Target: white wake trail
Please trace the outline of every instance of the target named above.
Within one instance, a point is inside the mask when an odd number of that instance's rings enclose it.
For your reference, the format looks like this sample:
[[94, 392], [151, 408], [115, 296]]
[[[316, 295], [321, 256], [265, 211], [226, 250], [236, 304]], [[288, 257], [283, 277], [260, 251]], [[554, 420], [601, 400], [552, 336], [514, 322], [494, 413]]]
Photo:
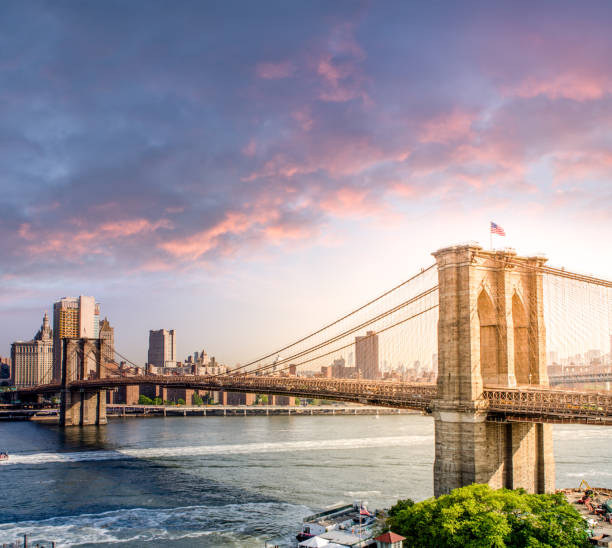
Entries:
[[389, 436], [385, 437], [298, 441], [291, 441], [276, 443], [266, 443], [231, 444], [206, 446], [162, 447], [57, 453], [14, 454], [3, 466], [31, 464], [86, 462], [88, 461], [104, 461], [124, 459], [176, 458], [198, 456], [254, 454], [331, 450], [353, 449], [383, 447], [406, 446], [433, 442], [433, 436], [418, 436]]

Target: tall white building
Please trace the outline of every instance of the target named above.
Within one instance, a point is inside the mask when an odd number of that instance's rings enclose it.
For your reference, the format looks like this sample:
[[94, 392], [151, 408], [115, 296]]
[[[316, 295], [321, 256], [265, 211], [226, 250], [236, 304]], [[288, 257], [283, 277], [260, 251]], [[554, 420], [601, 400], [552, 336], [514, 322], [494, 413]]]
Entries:
[[18, 387], [22, 387], [48, 383], [52, 381], [53, 365], [53, 338], [47, 313], [45, 312], [41, 328], [35, 336], [33, 340], [25, 342], [19, 341], [13, 343], [11, 347], [12, 375], [11, 374], [13, 384]]
[[158, 330], [150, 330], [149, 335], [148, 363], [160, 367], [170, 367], [175, 366], [177, 361], [176, 342], [176, 335], [175, 330], [169, 330], [162, 329]]

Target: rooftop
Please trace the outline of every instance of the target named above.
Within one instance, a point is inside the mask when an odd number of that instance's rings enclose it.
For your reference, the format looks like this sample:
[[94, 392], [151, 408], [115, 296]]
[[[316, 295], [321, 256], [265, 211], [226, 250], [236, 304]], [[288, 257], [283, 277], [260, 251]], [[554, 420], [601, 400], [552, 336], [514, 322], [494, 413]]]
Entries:
[[389, 543], [389, 544], [405, 540], [405, 537], [402, 536], [392, 532], [387, 532], [375, 538], [374, 540], [384, 543]]

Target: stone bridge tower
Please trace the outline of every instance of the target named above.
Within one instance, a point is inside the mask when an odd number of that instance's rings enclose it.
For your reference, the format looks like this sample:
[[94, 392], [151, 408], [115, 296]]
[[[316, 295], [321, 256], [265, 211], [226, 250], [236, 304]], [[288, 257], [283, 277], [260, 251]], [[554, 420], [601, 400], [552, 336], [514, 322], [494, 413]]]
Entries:
[[486, 251], [476, 245], [463, 245], [441, 249], [433, 254], [437, 261], [439, 278], [438, 371], [438, 399], [434, 406], [435, 440], [434, 492], [437, 497], [455, 488], [473, 483], [487, 483], [494, 488], [524, 488], [529, 492], [543, 493], [554, 491], [554, 459], [552, 451], [551, 425], [513, 422], [487, 422], [487, 405], [482, 396], [483, 386], [510, 387], [548, 387], [545, 353], [545, 336], [542, 275], [534, 268], [543, 264], [545, 259], [541, 257], [518, 257], [514, 251]]
[[106, 391], [97, 389], [91, 390], [69, 388], [70, 383], [75, 381], [89, 379], [99, 379], [104, 377], [104, 371], [102, 367], [102, 358], [105, 342], [100, 339], [76, 338], [65, 338], [60, 341], [62, 345], [61, 356], [61, 377], [60, 426], [80, 426], [106, 424]]

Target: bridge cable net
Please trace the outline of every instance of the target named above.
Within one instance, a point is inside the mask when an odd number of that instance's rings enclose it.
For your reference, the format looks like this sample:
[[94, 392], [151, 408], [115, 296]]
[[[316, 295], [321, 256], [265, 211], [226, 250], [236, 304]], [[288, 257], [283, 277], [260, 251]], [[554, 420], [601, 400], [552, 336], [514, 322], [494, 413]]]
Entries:
[[437, 346], [438, 290], [437, 269], [432, 265], [397, 286], [322, 327], [257, 359], [236, 367], [227, 373], [232, 376], [253, 375], [276, 375], [297, 374], [305, 376], [344, 378], [371, 378], [393, 377], [408, 380], [433, 381], [437, 370]]
[[[543, 315], [545, 330], [545, 360], [549, 370], [550, 384], [563, 389], [562, 377], [570, 380], [565, 387], [572, 390], [588, 388], [598, 390], [607, 387], [600, 382], [588, 387], [581, 383], [580, 387], [575, 386], [579, 380], [578, 376], [586, 374], [606, 374], [608, 381], [612, 371], [612, 282], [598, 277], [573, 272], [543, 264], [528, 264], [504, 257], [504, 267], [534, 272], [540, 275], [543, 292]], [[538, 363], [540, 357], [535, 355], [540, 345], [526, 341], [538, 335], [532, 333], [520, 343], [516, 330], [514, 336], [515, 349], [518, 342], [519, 352], [527, 352], [529, 359], [529, 379], [517, 380], [519, 384], [539, 384], [536, 371], [532, 365]], [[536, 310], [535, 293], [527, 290], [529, 296], [525, 312]], [[518, 319], [513, 300], [512, 319], [520, 325], [528, 326], [528, 318]], [[525, 297], [521, 294], [517, 300], [521, 301]], [[499, 288], [502, 295], [503, 288]]]
[[582, 384], [581, 388], [604, 389], [605, 385], [595, 380], [597, 375], [607, 375], [608, 380], [612, 370], [612, 282], [581, 275], [577, 275], [558, 269], [547, 268], [543, 270], [544, 308], [546, 331], [547, 364], [549, 365], [549, 376], [559, 388], [566, 384], [568, 389], [576, 389], [576, 382], [587, 377], [591, 377], [592, 383]]

